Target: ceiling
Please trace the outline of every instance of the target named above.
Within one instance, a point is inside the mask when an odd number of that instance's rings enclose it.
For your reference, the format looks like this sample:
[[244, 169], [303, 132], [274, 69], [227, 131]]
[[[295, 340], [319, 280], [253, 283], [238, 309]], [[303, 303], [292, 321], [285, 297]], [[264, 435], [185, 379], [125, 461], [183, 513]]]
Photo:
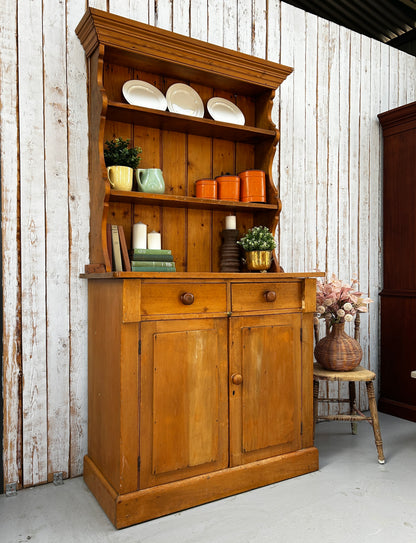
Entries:
[[416, 0], [282, 0], [287, 3], [365, 35], [407, 52], [416, 56]]

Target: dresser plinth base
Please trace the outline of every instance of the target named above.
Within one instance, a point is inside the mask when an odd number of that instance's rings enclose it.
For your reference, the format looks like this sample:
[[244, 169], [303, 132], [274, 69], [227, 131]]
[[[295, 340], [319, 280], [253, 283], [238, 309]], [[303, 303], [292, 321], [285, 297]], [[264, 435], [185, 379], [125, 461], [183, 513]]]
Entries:
[[84, 479], [87, 485], [115, 527], [119, 529], [222, 498], [318, 470], [319, 466], [318, 451], [315, 447], [309, 448], [244, 465], [233, 467], [203, 475], [141, 490], [119, 496], [109, 484], [90, 458], [86, 456], [84, 460]]

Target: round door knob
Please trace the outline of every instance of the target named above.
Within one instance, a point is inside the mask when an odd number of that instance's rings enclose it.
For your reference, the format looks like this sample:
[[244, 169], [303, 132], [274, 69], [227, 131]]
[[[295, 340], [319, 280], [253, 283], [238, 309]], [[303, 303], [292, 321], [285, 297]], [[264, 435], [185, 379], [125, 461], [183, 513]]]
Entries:
[[240, 374], [236, 373], [232, 375], [231, 380], [233, 384], [238, 385], [242, 384], [243, 380], [243, 376]]
[[191, 293], [186, 292], [188, 293], [183, 293], [181, 296], [181, 300], [184, 305], [189, 305], [193, 304], [194, 300], [194, 295]]
[[274, 302], [276, 299], [276, 292], [274, 291], [266, 291], [265, 290], [264, 295], [266, 302]]

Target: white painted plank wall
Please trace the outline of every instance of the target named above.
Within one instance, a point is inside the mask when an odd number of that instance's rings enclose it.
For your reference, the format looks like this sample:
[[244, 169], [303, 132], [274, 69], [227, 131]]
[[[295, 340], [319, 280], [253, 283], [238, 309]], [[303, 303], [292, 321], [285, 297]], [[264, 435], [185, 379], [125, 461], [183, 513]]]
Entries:
[[87, 284], [78, 277], [88, 260], [89, 201], [88, 186], [86, 63], [84, 53], [74, 31], [87, 5], [295, 67], [293, 72], [278, 91], [272, 117], [282, 132], [273, 168], [283, 204], [278, 242], [281, 263], [286, 271], [323, 270], [349, 280], [355, 272], [375, 302], [362, 320], [362, 343], [365, 354], [364, 365], [378, 370], [378, 293], [380, 289], [381, 239], [381, 135], [376, 113], [416, 100], [416, 59], [276, 0], [61, 0], [34, 0], [30, 2], [4, 0], [0, 12], [0, 145], [3, 253], [4, 466], [5, 482], [28, 486], [51, 480], [54, 472], [62, 471], [66, 477], [82, 474], [82, 460], [87, 448]]

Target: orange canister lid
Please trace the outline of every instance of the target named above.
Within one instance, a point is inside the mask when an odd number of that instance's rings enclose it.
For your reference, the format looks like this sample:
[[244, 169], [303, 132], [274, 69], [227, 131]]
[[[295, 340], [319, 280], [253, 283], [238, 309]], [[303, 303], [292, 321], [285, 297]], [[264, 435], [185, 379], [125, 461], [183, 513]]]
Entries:
[[199, 186], [207, 185], [209, 186], [216, 185], [217, 181], [214, 179], [200, 179], [196, 181], [196, 185], [201, 185]]
[[265, 177], [265, 172], [261, 170], [257, 170], [253, 169], [254, 170], [246, 170], [239, 173], [238, 175], [240, 178], [243, 177]]
[[235, 175], [221, 175], [223, 176], [218, 176], [215, 178], [219, 183], [224, 182], [238, 182], [239, 180], [239, 176]]

